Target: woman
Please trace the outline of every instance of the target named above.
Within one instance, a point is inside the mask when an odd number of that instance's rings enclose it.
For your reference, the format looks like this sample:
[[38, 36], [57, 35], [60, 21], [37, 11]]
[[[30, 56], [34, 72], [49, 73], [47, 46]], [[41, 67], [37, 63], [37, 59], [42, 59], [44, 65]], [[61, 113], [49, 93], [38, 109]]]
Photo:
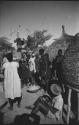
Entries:
[[18, 104], [18, 106], [20, 106], [21, 98], [21, 83], [20, 78], [18, 74], [17, 67], [18, 69], [19, 65], [18, 63], [13, 61], [13, 57], [12, 53], [8, 53], [6, 56], [6, 59], [7, 57], [8, 61], [6, 61], [3, 65], [2, 69], [4, 69], [4, 87], [5, 97], [8, 98], [10, 106], [9, 108], [12, 110], [13, 110], [13, 102], [15, 98], [17, 98]]

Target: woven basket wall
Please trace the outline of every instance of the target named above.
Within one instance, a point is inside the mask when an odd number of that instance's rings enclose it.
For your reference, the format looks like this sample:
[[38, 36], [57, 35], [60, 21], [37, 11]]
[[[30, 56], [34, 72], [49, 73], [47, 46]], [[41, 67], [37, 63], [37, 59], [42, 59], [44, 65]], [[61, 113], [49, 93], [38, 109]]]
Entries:
[[75, 38], [75, 36], [73, 40], [71, 43], [65, 53], [64, 58], [62, 64], [63, 70], [63, 74], [65, 79], [68, 83], [69, 84], [74, 87], [78, 89], [79, 89], [79, 38]]

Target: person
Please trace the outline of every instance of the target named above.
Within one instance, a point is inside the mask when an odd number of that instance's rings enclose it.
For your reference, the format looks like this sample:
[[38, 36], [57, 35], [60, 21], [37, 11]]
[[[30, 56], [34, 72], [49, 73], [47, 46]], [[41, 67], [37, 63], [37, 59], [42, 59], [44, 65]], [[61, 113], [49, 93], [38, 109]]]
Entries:
[[36, 71], [35, 62], [35, 54], [33, 53], [30, 58], [29, 60], [29, 64], [30, 74], [30, 80], [29, 80], [32, 85], [36, 84], [35, 83], [35, 75]]
[[39, 55], [37, 53], [35, 56], [35, 63], [36, 73], [39, 74]]
[[34, 56], [36, 57], [35, 60], [35, 65], [36, 71], [35, 76], [35, 80], [38, 85], [40, 85], [39, 72], [39, 55], [37, 54]]
[[29, 71], [30, 73], [28, 66], [27, 67], [24, 63], [23, 64], [21, 60], [19, 60], [19, 64], [18, 73], [21, 80], [21, 85], [22, 89], [25, 85], [27, 85], [29, 81], [29, 73], [30, 75]]
[[6, 57], [8, 61], [3, 64], [2, 68], [4, 71], [4, 86], [5, 98], [7, 98], [9, 102], [10, 107], [8, 108], [12, 110], [13, 110], [13, 103], [14, 99], [18, 99], [17, 100], [18, 104], [17, 102], [18, 107], [20, 107], [21, 99], [22, 95], [21, 97], [21, 81], [19, 76], [18, 73], [17, 69], [19, 66], [18, 62], [14, 62], [13, 60], [13, 56], [12, 53], [8, 53], [6, 56]]
[[35, 55], [33, 53], [31, 57], [29, 60], [29, 67], [30, 71], [36, 72], [35, 63]]
[[46, 87], [45, 88], [46, 84], [45, 80], [46, 68], [45, 57], [44, 53], [44, 49], [42, 47], [39, 51], [39, 76], [41, 83], [40, 81], [41, 84], [39, 85], [45, 89]]
[[33, 105], [28, 108], [31, 108], [32, 109], [31, 113], [34, 114], [38, 113], [38, 111], [41, 111], [44, 115], [45, 116], [50, 117], [48, 118], [52, 118], [56, 117], [59, 121], [60, 117], [60, 113], [62, 113], [63, 105], [63, 98], [61, 92], [62, 94], [62, 90], [61, 87], [56, 84], [52, 84], [50, 87], [50, 90], [52, 94], [46, 93], [48, 92], [44, 93], [44, 95], [39, 97]]
[[55, 66], [54, 64], [56, 73], [58, 80], [58, 82], [62, 89], [63, 91], [62, 79], [63, 79], [62, 75], [63, 77], [62, 72], [62, 61], [64, 57], [62, 54], [62, 49], [59, 49], [58, 52], [58, 54], [54, 60]]
[[49, 82], [51, 78], [51, 67], [50, 69], [51, 63], [49, 59], [49, 54], [47, 53], [45, 53], [45, 57], [46, 69], [45, 77], [46, 87], [46, 91], [47, 91], [49, 84]]

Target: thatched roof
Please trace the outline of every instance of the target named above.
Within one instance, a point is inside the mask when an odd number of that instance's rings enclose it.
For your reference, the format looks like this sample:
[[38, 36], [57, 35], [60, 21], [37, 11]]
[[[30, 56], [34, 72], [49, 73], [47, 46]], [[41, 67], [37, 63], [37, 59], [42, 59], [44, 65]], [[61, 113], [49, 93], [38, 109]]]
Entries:
[[8, 41], [10, 40], [6, 37], [0, 37], [0, 45], [3, 45], [10, 46], [11, 48], [12, 44]]
[[74, 36], [70, 35], [66, 33], [63, 25], [62, 26], [62, 35], [58, 38], [53, 40], [55, 41], [49, 46], [47, 51], [48, 51], [50, 58], [51, 61], [54, 57], [55, 59], [56, 54], [57, 56], [58, 49], [62, 49], [63, 53], [63, 55], [65, 51], [72, 40], [73, 38], [74, 40]]
[[12, 43], [10, 43], [8, 38], [3, 36], [4, 37], [0, 37], [0, 50], [8, 48], [12, 48]]
[[72, 35], [70, 35], [65, 32], [65, 29], [63, 25], [62, 26], [62, 34], [59, 38], [55, 39], [54, 43], [57, 44], [62, 44], [63, 41], [69, 42], [75, 37]]

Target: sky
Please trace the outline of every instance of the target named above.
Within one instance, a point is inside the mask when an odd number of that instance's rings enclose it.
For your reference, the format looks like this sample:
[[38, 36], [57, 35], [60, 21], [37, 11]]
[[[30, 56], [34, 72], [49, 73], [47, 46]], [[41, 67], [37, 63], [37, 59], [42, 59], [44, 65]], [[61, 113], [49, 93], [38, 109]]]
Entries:
[[28, 34], [30, 34], [34, 32], [36, 30], [41, 30], [45, 29], [51, 34], [53, 38], [57, 38], [60, 37], [62, 30], [61, 26], [64, 25], [65, 25], [65, 29], [67, 33], [71, 35], [75, 35], [78, 31], [79, 33], [79, 2], [77, 1], [2, 1], [4, 2], [0, 2], [0, 36], [6, 36], [11, 37], [14, 39], [15, 39], [17, 30], [20, 23], [20, 30], [19, 28], [20, 35], [22, 38], [26, 38]]

